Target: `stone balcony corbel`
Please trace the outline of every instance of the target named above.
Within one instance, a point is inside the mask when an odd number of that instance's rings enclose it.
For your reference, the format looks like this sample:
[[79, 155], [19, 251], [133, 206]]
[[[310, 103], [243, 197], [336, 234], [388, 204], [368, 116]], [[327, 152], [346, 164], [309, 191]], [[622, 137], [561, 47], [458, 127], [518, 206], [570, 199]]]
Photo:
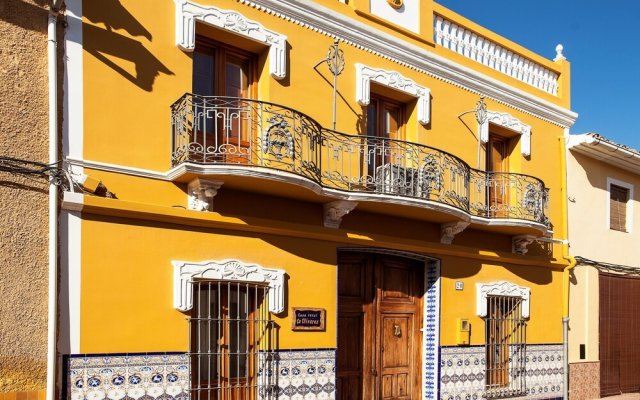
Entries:
[[512, 237], [512, 249], [513, 253], [521, 255], [525, 255], [528, 251], [528, 246], [536, 241], [536, 237], [532, 235], [520, 235]]
[[194, 178], [188, 185], [188, 209], [200, 211], [213, 211], [213, 200], [224, 182], [215, 180], [205, 180], [198, 178]]
[[343, 217], [353, 210], [357, 205], [359, 203], [352, 201], [341, 200], [339, 201], [335, 201], [323, 204], [323, 217], [324, 227], [337, 229], [340, 225]]
[[468, 227], [470, 223], [466, 221], [458, 221], [454, 222], [445, 223], [440, 225], [441, 231], [441, 238], [440, 240], [442, 244], [451, 244], [455, 236], [463, 231]]

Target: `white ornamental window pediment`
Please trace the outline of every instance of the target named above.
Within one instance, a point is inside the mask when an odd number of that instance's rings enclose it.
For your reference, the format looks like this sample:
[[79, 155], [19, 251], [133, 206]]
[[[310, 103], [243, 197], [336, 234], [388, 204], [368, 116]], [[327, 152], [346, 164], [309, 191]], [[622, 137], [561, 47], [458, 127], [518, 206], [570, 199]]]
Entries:
[[419, 85], [414, 81], [405, 77], [397, 72], [373, 68], [362, 64], [356, 63], [356, 99], [359, 104], [366, 107], [370, 102], [371, 84], [373, 82], [400, 91], [413, 97], [417, 98], [417, 106], [418, 120], [421, 124], [426, 125], [430, 122], [430, 89]]
[[266, 268], [256, 264], [249, 264], [236, 260], [189, 262], [183, 261], [173, 261], [174, 273], [173, 277], [174, 293], [174, 307], [181, 311], [189, 311], [193, 306], [193, 294], [191, 282], [198, 279], [240, 282], [267, 283], [269, 287], [269, 310], [273, 313], [277, 314], [284, 311], [284, 280], [285, 270]]
[[237, 11], [220, 9], [214, 6], [205, 6], [186, 0], [174, 0], [176, 7], [176, 45], [186, 51], [193, 51], [195, 47], [195, 26], [197, 21], [219, 28], [269, 46], [269, 66], [271, 76], [278, 80], [286, 77], [286, 47], [287, 37], [281, 34], [266, 28], [260, 23], [247, 18]]
[[530, 312], [530, 288], [519, 286], [510, 282], [504, 281], [496, 281], [498, 282], [484, 283], [476, 283], [477, 315], [481, 317], [487, 317], [487, 298], [489, 295], [496, 296], [521, 297], [522, 301], [522, 316], [525, 318], [529, 318]]
[[531, 127], [525, 124], [516, 118], [507, 113], [503, 113], [491, 111], [487, 111], [487, 117], [485, 122], [479, 125], [479, 135], [481, 142], [486, 144], [489, 139], [489, 124], [493, 124], [515, 132], [521, 136], [521, 152], [523, 156], [527, 157], [531, 155]]

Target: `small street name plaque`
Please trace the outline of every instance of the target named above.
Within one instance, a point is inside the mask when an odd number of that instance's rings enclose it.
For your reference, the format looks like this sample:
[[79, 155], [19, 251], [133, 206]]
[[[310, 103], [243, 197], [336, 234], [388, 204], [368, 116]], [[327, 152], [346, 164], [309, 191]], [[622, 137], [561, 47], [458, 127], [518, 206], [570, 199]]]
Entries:
[[292, 331], [325, 331], [326, 310], [321, 308], [308, 308], [292, 307], [293, 314], [292, 325]]

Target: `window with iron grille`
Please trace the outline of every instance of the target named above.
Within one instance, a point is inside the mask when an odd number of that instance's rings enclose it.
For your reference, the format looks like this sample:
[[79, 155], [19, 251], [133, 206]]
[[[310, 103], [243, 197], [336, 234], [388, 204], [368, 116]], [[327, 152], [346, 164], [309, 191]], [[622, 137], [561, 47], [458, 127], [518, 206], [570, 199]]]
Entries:
[[223, 281], [193, 281], [193, 306], [192, 315], [189, 321], [190, 329], [191, 399], [223, 400], [227, 399], [246, 400], [261, 398], [271, 398], [272, 393], [274, 374], [269, 373], [274, 357], [275, 339], [268, 306], [268, 286], [249, 282]]
[[486, 378], [485, 382], [487, 398], [507, 398], [526, 394], [526, 321], [522, 313], [522, 298], [511, 296], [496, 296], [488, 295], [487, 300], [487, 315], [485, 319], [486, 351]]

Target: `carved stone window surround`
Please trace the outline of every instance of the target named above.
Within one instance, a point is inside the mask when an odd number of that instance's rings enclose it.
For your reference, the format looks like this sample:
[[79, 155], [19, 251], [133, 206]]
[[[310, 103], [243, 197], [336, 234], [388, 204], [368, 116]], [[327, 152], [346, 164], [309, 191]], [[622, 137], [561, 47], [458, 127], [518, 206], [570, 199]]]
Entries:
[[238, 12], [231, 10], [226, 10], [213, 6], [204, 6], [188, 0], [174, 0], [176, 7], [176, 45], [185, 51], [192, 52], [195, 47], [195, 22], [199, 21], [269, 46], [269, 66], [271, 76], [278, 80], [286, 77], [287, 54], [286, 49], [287, 36], [281, 34], [266, 28], [258, 22], [248, 19]]
[[284, 311], [284, 278], [285, 270], [266, 268], [256, 264], [250, 264], [235, 260], [212, 261], [212, 260], [199, 262], [172, 261], [173, 269], [174, 307], [181, 311], [189, 311], [193, 306], [193, 295], [191, 282], [196, 279], [220, 280], [224, 281], [243, 282], [265, 283], [269, 284], [269, 310], [273, 313], [280, 313]]
[[394, 89], [407, 94], [413, 97], [417, 98], [417, 106], [418, 120], [421, 124], [425, 125], [430, 122], [430, 89], [419, 85], [414, 81], [405, 77], [397, 72], [374, 68], [358, 63], [356, 65], [356, 99], [359, 104], [366, 107], [370, 102], [370, 88], [372, 82]]
[[525, 124], [516, 118], [507, 113], [503, 113], [492, 111], [487, 111], [487, 117], [485, 122], [479, 125], [479, 135], [481, 142], [486, 144], [489, 139], [489, 123], [503, 127], [517, 133], [521, 136], [521, 152], [523, 156], [528, 157], [531, 155], [531, 127]]
[[519, 286], [510, 282], [504, 281], [495, 281], [497, 282], [485, 283], [476, 283], [477, 315], [481, 317], [487, 317], [487, 299], [488, 295], [518, 297], [522, 298], [522, 316], [525, 318], [529, 318], [530, 314], [530, 288]]

